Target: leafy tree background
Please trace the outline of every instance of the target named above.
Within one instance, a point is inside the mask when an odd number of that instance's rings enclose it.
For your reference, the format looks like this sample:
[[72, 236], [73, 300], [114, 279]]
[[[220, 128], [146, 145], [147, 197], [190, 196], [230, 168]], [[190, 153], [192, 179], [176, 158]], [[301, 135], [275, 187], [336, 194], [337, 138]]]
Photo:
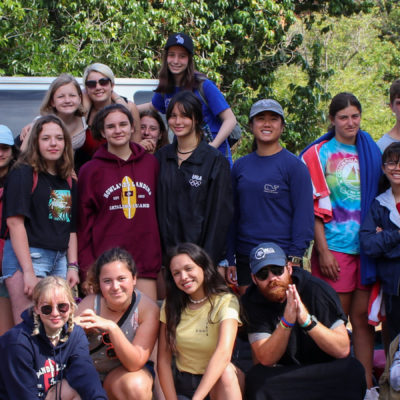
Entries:
[[[326, 109], [332, 95], [344, 90], [354, 92], [364, 106], [363, 127], [377, 138], [394, 123], [387, 108], [387, 89], [396, 75], [400, 62], [400, 53], [396, 48], [400, 34], [400, 7], [397, 1], [345, 0], [316, 1], [266, 0], [107, 0], [1, 0], [0, 5], [0, 75], [56, 76], [62, 72], [68, 72], [80, 77], [88, 64], [98, 61], [109, 65], [118, 77], [157, 78], [163, 46], [168, 35], [173, 32], [184, 31], [194, 38], [196, 49], [195, 61], [198, 70], [204, 72], [220, 86], [245, 129], [250, 106], [257, 99], [269, 97], [275, 98], [283, 104], [288, 117], [283, 142], [292, 151], [297, 152], [314, 138], [324, 132], [327, 126]], [[245, 154], [249, 149], [251, 135], [247, 132], [236, 150], [236, 157]]]

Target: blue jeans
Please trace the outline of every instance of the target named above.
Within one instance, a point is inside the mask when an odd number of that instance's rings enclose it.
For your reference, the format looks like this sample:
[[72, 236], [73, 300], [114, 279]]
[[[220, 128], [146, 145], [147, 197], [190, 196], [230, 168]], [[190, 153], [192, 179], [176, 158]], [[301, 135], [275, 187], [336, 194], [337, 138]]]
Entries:
[[[67, 264], [66, 251], [58, 251], [33, 247], [29, 248], [34, 271], [36, 276], [42, 278], [52, 275], [59, 276], [65, 279], [67, 272]], [[3, 274], [3, 278], [6, 279], [10, 277], [18, 270], [23, 272], [14, 251], [10, 240], [6, 240], [4, 247], [3, 258], [3, 264], [2, 268]]]

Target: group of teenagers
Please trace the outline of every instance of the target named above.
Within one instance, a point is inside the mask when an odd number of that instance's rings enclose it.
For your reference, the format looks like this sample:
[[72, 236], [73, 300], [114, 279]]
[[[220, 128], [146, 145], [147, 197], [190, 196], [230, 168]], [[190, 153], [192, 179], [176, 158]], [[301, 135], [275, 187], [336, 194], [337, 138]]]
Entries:
[[[249, 128], [254, 136], [253, 151], [233, 164], [228, 139], [238, 121], [217, 86], [194, 68], [192, 39], [182, 32], [169, 36], [164, 49], [158, 85], [151, 102], [138, 106], [114, 92], [114, 76], [110, 68], [98, 62], [87, 67], [83, 75], [84, 92], [74, 78], [64, 73], [53, 81], [44, 99], [39, 116], [15, 139], [8, 128], [0, 124], [0, 175], [2, 207], [2, 280], [0, 286], [0, 399], [151, 399], [154, 391], [160, 399], [320, 399], [374, 398], [373, 365], [374, 327], [368, 324], [368, 307], [372, 285], [380, 281], [390, 341], [400, 333], [399, 297], [400, 267], [400, 81], [395, 81], [390, 90], [390, 106], [398, 122], [381, 140], [383, 154], [369, 134], [360, 129], [362, 109], [359, 100], [350, 93], [340, 93], [331, 100], [329, 132], [308, 146], [298, 157], [286, 150], [279, 141], [286, 125], [283, 107], [273, 99], [258, 100], [250, 109]], [[256, 366], [242, 372], [232, 360], [238, 329], [247, 331]], [[302, 269], [303, 258], [314, 242], [310, 273]], [[345, 326], [349, 317], [352, 329], [351, 339], [355, 358], [350, 357], [350, 340]], [[386, 375], [388, 396], [398, 393], [390, 386], [390, 370]], [[161, 114], [165, 117], [173, 137], [171, 144]], [[307, 364], [316, 364], [313, 370], [302, 370]], [[83, 300], [77, 304], [76, 286]], [[164, 299], [161, 310], [155, 301]]]

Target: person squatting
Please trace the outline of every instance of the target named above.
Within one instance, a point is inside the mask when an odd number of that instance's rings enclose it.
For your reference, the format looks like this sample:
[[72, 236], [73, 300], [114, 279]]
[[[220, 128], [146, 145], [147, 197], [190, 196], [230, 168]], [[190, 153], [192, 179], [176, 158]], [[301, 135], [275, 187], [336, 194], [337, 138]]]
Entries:
[[[368, 324], [368, 305], [373, 285], [382, 282], [390, 340], [394, 340], [388, 360], [398, 360], [400, 274], [396, 262], [400, 256], [400, 163], [400, 81], [395, 82], [390, 89], [390, 106], [397, 118], [396, 126], [379, 141], [384, 156], [369, 134], [361, 129], [362, 106], [353, 93], [338, 93], [329, 104], [329, 131], [304, 149], [298, 158], [283, 147], [282, 137], [287, 121], [282, 106], [275, 99], [261, 99], [250, 107], [249, 127], [254, 139], [252, 151], [233, 163], [228, 140], [238, 121], [216, 84], [195, 69], [193, 57], [195, 50], [192, 39], [183, 32], [169, 35], [163, 50], [159, 81], [151, 102], [137, 106], [114, 92], [115, 75], [107, 65], [95, 62], [83, 72], [83, 90], [72, 76], [64, 73], [54, 80], [46, 94], [38, 116], [15, 137], [6, 126], [0, 125], [1, 276], [0, 285], [0, 399], [278, 399], [379, 399], [373, 370], [374, 328]], [[397, 371], [389, 364], [382, 378], [381, 396], [400, 399]], [[312, 249], [311, 272], [302, 267]], [[352, 330], [350, 338], [346, 325], [350, 319]], [[165, 114], [167, 127], [159, 114]]]

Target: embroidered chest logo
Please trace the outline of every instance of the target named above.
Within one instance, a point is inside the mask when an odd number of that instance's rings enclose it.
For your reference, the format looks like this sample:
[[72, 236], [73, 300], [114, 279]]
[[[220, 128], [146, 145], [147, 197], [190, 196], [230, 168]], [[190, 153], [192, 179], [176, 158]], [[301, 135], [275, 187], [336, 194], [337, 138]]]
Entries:
[[264, 187], [264, 192], [269, 193], [278, 194], [279, 186], [280, 185], [265, 184]]
[[199, 335], [205, 336], [209, 336], [208, 328], [209, 326], [208, 322], [202, 327], [196, 327], [195, 329], [195, 333]]
[[201, 185], [202, 181], [202, 176], [201, 176], [194, 174], [193, 174], [191, 179], [189, 180], [189, 184], [194, 187], [199, 187]]
[[181, 35], [177, 34], [175, 38], [176, 38], [176, 43], [181, 45], [184, 44], [184, 39]]

